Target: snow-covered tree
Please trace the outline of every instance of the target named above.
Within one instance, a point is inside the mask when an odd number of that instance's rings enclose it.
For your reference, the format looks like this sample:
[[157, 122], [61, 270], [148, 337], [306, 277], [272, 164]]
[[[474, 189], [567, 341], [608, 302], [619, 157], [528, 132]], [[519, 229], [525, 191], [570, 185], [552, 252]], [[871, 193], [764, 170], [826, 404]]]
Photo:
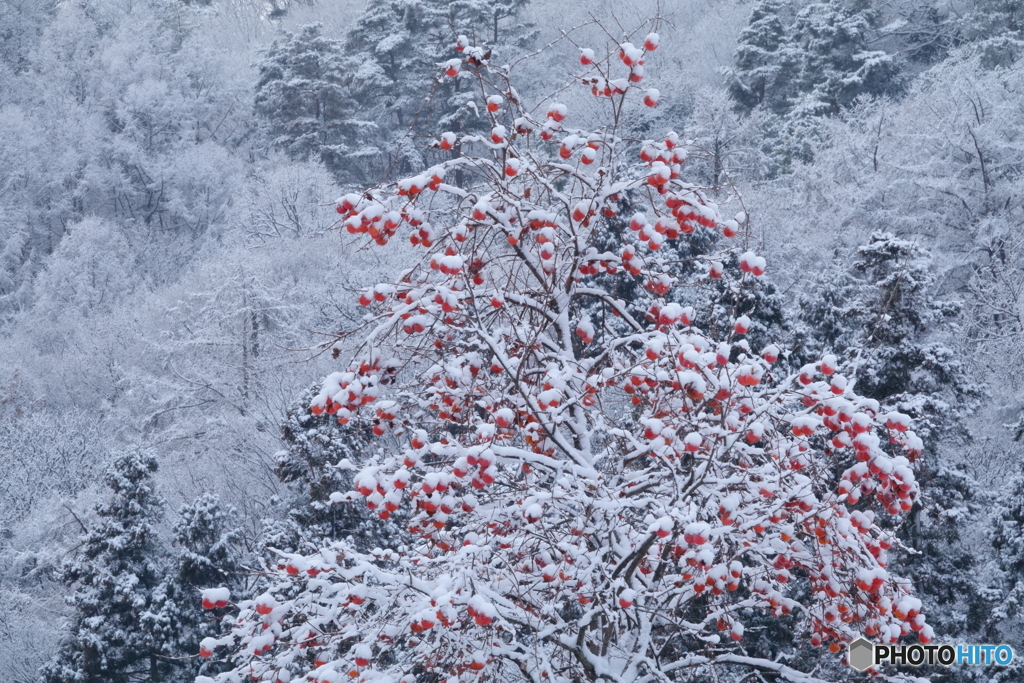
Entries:
[[353, 482], [352, 473], [344, 463], [361, 465], [369, 461], [376, 450], [371, 426], [355, 424], [341, 425], [331, 416], [311, 414], [308, 407], [319, 391], [318, 386], [306, 390], [288, 410], [281, 431], [285, 449], [276, 454], [275, 474], [287, 485], [292, 495], [286, 502], [287, 519], [271, 521], [266, 543], [271, 547], [294, 552], [310, 543], [318, 545], [333, 540], [350, 538], [365, 550], [389, 541], [397, 533], [393, 520], [381, 519], [378, 514], [354, 502], [332, 503], [331, 495], [336, 492], [350, 490]]
[[208, 588], [230, 580], [240, 586], [239, 574], [243, 569], [239, 550], [240, 534], [234, 526], [234, 511], [225, 508], [217, 496], [208, 493], [201, 496], [179, 510], [179, 521], [173, 526], [174, 541], [177, 551], [175, 571], [182, 584], [198, 589]]
[[[985, 622], [979, 630], [982, 638], [1009, 642], [1016, 650], [1024, 646], [1024, 639], [1020, 637], [1021, 608], [1024, 597], [1024, 545], [1022, 541], [1024, 529], [1024, 478], [1018, 475], [1011, 478], [1001, 487], [991, 499], [991, 506], [985, 530], [988, 539], [995, 552], [988, 575], [982, 577], [990, 582], [981, 593], [983, 597], [969, 614], [985, 618]], [[987, 671], [994, 681], [997, 676], [1021, 676], [1021, 666], [1016, 661], [1008, 672]]]
[[982, 56], [982, 64], [988, 68], [999, 67], [1011, 67], [1024, 53], [1024, 9], [1015, 0], [981, 0], [974, 3], [970, 11], [963, 17], [962, 26], [964, 38], [978, 42], [977, 47]]
[[[486, 135], [443, 133], [437, 145], [462, 145], [463, 155], [398, 182], [338, 200], [346, 230], [384, 244], [401, 232], [424, 251], [421, 260], [395, 280], [363, 290], [359, 299], [371, 312], [352, 334], [362, 340], [347, 370], [327, 376], [309, 411], [373, 429], [381, 450], [354, 474], [355, 491], [332, 496], [383, 511], [409, 510], [405, 542], [364, 552], [343, 540], [311, 552], [281, 553], [267, 593], [244, 603], [223, 637], [202, 643], [204, 656], [224, 647], [235, 670], [219, 680], [245, 675], [268, 680], [474, 680], [481, 675], [526, 681], [664, 680], [682, 671], [740, 668], [806, 681], [808, 675], [778, 661], [743, 653], [750, 614], [800, 615], [800, 643], [827, 644], [833, 653], [860, 632], [891, 642], [914, 631], [926, 643], [932, 636], [908, 582], [885, 570], [886, 552], [895, 539], [879, 523], [912, 507], [918, 491], [908, 460], [922, 449], [904, 414], [881, 414], [878, 403], [850, 391], [831, 356], [789, 374], [776, 369], [777, 349], [726, 351], [741, 346], [750, 321], [742, 315], [704, 330], [672, 294], [717, 278], [732, 253], [745, 279], [759, 277], [765, 264], [741, 245], [748, 239], [701, 188], [680, 179], [681, 143], [673, 132], [651, 145], [636, 162], [636, 147], [619, 139], [623, 102], [638, 93], [627, 79], [658, 45], [659, 37], [636, 31], [584, 75], [609, 108], [605, 125], [587, 130], [572, 127], [567, 106], [546, 102], [546, 117], [532, 114], [501, 69], [489, 69], [484, 48], [467, 44], [463, 59], [444, 65], [450, 75], [471, 81], [492, 126]], [[608, 210], [630, 192], [642, 198], [643, 222], [619, 252], [599, 251], [592, 241]], [[658, 253], [664, 243], [719, 231], [737, 236], [713, 252], [693, 254], [691, 273]], [[648, 325], [631, 315], [628, 303], [594, 281], [598, 273], [635, 281], [655, 295]], [[588, 313], [594, 300], [626, 326], [603, 326]], [[793, 577], [807, 577], [811, 593], [789, 594]], [[458, 168], [467, 176], [463, 187], [445, 182]]]
[[297, 34], [286, 33], [271, 45], [259, 66], [260, 76], [256, 86], [255, 109], [267, 122], [272, 141], [294, 158], [305, 160], [316, 156], [330, 169], [340, 175], [357, 170], [349, 161], [354, 154], [364, 154], [365, 141], [376, 128], [376, 123], [354, 119], [355, 102], [352, 97], [349, 75], [345, 68], [342, 41], [323, 36], [323, 25], [316, 23], [303, 26]]
[[338, 194], [337, 186], [331, 174], [322, 163], [296, 163], [275, 159], [267, 167], [258, 169], [250, 179], [240, 202], [244, 210], [237, 215], [239, 228], [252, 242], [267, 243], [290, 238], [295, 239], [308, 238], [324, 234], [335, 225], [337, 215], [331, 206], [322, 204], [321, 197]]
[[798, 47], [789, 42], [787, 27], [783, 24], [785, 4], [777, 0], [762, 0], [753, 8], [748, 25], [740, 32], [734, 57], [735, 67], [729, 75], [729, 91], [738, 106], [748, 111], [764, 103], [777, 107], [794, 94], [788, 90], [797, 79], [801, 56]]
[[705, 154], [693, 155], [688, 162], [689, 169], [702, 184], [714, 187], [722, 186], [733, 182], [754, 180], [763, 177], [766, 158], [760, 149], [761, 135], [756, 119], [736, 111], [733, 100], [724, 89], [705, 88], [697, 93], [690, 102], [688, 133]]
[[[244, 594], [246, 585], [242, 557], [241, 536], [238, 530], [232, 528], [233, 511], [225, 510], [216, 495], [204, 494], [178, 511], [179, 519], [173, 528], [175, 552], [162, 580], [152, 592], [150, 607], [141, 617], [141, 624], [148, 636], [147, 644], [175, 672], [165, 680], [188, 680], [201, 672], [202, 660], [194, 657], [202, 638], [215, 634], [219, 625], [215, 617], [223, 614], [224, 591], [211, 589], [227, 589], [227, 596]], [[197, 599], [201, 594], [206, 599], [204, 604]]]
[[1024, 526], [1024, 478], [1014, 477], [1002, 489], [991, 513], [988, 532], [989, 538], [996, 552], [996, 560], [995, 564], [999, 574], [999, 589], [1002, 602], [999, 609], [995, 615], [997, 623], [1020, 616], [1021, 603], [1024, 599], [1024, 586], [1020, 577], [1024, 577]]
[[164, 503], [154, 490], [152, 476], [157, 469], [157, 461], [151, 453], [133, 450], [116, 455], [104, 479], [111, 492], [110, 499], [96, 507], [98, 519], [83, 538], [79, 554], [63, 568], [62, 579], [74, 592], [67, 598], [74, 611], [69, 634], [52, 660], [43, 667], [42, 680], [46, 683], [124, 683], [141, 680], [154, 682], [164, 680], [173, 667], [161, 657], [162, 649], [146, 626], [146, 613], [153, 605], [153, 594], [161, 580], [159, 563], [160, 547], [154, 526], [162, 516]]
[[870, 49], [878, 24], [878, 12], [862, 0], [829, 0], [806, 5], [793, 16], [786, 3], [766, 0], [755, 6], [749, 25], [740, 35], [734, 57], [734, 67], [727, 72], [729, 92], [741, 111], [756, 112], [765, 119], [761, 123], [765, 138], [761, 148], [785, 170], [797, 161], [810, 161], [819, 138], [818, 119], [838, 114], [863, 95], [879, 95], [897, 92], [900, 87], [900, 68], [894, 56], [882, 50]]
[[913, 415], [925, 428], [921, 433], [931, 439], [931, 446], [942, 434], [951, 435], [962, 429], [962, 419], [982, 395], [976, 385], [970, 381], [959, 353], [954, 349], [953, 320], [959, 310], [955, 304], [935, 300], [931, 255], [915, 242], [879, 230], [858, 251], [853, 265], [837, 264], [824, 275], [818, 288], [802, 300], [802, 316], [808, 331], [822, 353], [839, 352], [855, 358], [857, 391]]
[[987, 553], [974, 536], [977, 522], [990, 499], [977, 482], [963, 467], [937, 466], [933, 464], [918, 471], [918, 479], [922, 492], [920, 504], [913, 509], [901, 534], [902, 540], [918, 552], [900, 557], [897, 566], [914, 580], [914, 585], [929, 611], [929, 620], [936, 632], [945, 638], [983, 639], [994, 634], [984, 632], [991, 605], [982, 577]]
[[27, 69], [30, 63], [30, 56], [37, 44], [43, 29], [54, 13], [57, 3], [53, 0], [11, 0], [0, 7], [0, 69], [6, 69], [12, 72], [17, 72]]
[[774, 0], [766, 0], [755, 7], [750, 23], [740, 36], [735, 56], [736, 67], [730, 72], [730, 91], [738, 105], [748, 110], [762, 104], [777, 114], [821, 115], [837, 113], [862, 94], [881, 94], [893, 90], [898, 69], [892, 55], [868, 48], [878, 14], [865, 1], [833, 0], [809, 4], [798, 11], [791, 24], [786, 27], [780, 15], [787, 6]]
[[926, 1], [902, 3], [897, 7], [891, 7], [896, 13], [887, 15], [888, 23], [883, 32], [885, 36], [898, 41], [899, 53], [910, 61], [920, 64], [934, 64], [948, 57], [951, 50], [961, 43], [964, 35], [960, 26], [963, 16], [951, 7]]
[[[203, 495], [179, 511], [180, 518], [173, 528], [174, 555], [166, 552], [154, 528], [162, 520], [164, 503], [154, 490], [153, 476], [158, 467], [152, 453], [131, 450], [115, 457], [105, 479], [112, 492], [111, 498], [97, 507], [98, 520], [83, 540], [80, 555], [62, 568], [61, 579], [75, 589], [67, 602], [75, 609], [69, 634], [52, 660], [43, 667], [41, 680], [47, 683], [162, 682], [188, 680], [200, 672], [203, 661], [195, 656], [202, 638], [216, 632], [227, 603], [217, 604], [225, 592], [243, 594], [246, 585], [241, 559], [240, 535], [231, 526], [230, 514], [213, 495]], [[212, 587], [215, 602], [202, 604], [199, 597], [208, 598]], [[212, 615], [205, 610], [221, 608]]]
[[9, 532], [16, 523], [38, 513], [40, 507], [61, 499], [70, 499], [101, 480], [103, 472], [101, 450], [105, 439], [93, 416], [73, 411], [39, 410], [40, 406], [33, 406], [23, 414], [0, 416], [0, 533]]
[[894, 92], [898, 89], [899, 66], [893, 56], [883, 51], [871, 49], [872, 30], [878, 25], [879, 15], [866, 0], [832, 0], [808, 5], [797, 13], [791, 36], [804, 52], [799, 79], [800, 91], [803, 96], [792, 103], [799, 112], [835, 114], [852, 103], [860, 95], [880, 95]]

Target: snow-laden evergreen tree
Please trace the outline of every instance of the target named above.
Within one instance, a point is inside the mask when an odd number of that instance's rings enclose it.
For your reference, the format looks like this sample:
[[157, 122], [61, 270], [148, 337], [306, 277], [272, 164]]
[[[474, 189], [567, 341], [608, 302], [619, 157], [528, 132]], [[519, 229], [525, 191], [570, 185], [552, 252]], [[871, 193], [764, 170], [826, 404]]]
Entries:
[[279, 550], [295, 552], [308, 543], [320, 543], [336, 539], [351, 539], [359, 548], [370, 549], [385, 542], [395, 534], [395, 520], [391, 519], [390, 511], [382, 518], [384, 510], [372, 512], [354, 502], [333, 500], [330, 494], [351, 489], [354, 480], [351, 467], [361, 467], [376, 450], [371, 429], [361, 425], [341, 425], [329, 416], [311, 414], [307, 407], [318, 392], [318, 386], [306, 390], [289, 408], [281, 427], [281, 436], [286, 448], [276, 454], [275, 474], [288, 487], [290, 495], [284, 502], [286, 518], [267, 520], [266, 525], [266, 545]]
[[212, 494], [205, 494], [178, 510], [179, 519], [173, 528], [175, 554], [164, 578], [153, 592], [150, 607], [142, 616], [141, 622], [149, 637], [148, 645], [175, 669], [174, 680], [186, 681], [212, 668], [194, 656], [202, 639], [216, 632], [221, 609], [205, 610], [199, 598], [203, 589], [226, 587], [232, 595], [243, 595], [246, 584], [243, 572], [243, 552], [240, 533], [233, 525], [233, 511], [224, 508], [218, 497]]
[[993, 615], [993, 624], [1021, 617], [1021, 605], [1024, 604], [1024, 477], [1018, 476], [1011, 479], [1000, 492], [991, 512], [989, 523], [988, 535], [995, 552], [996, 586], [1000, 594], [1001, 602], [999, 608]]
[[104, 479], [113, 495], [95, 508], [98, 518], [83, 538], [79, 553], [62, 569], [62, 579], [74, 592], [67, 598], [74, 611], [69, 634], [52, 660], [42, 668], [43, 683], [130, 683], [136, 681], [151, 683], [167, 680], [174, 667], [162, 657], [164, 649], [147, 626], [146, 613], [153, 607], [153, 596], [162, 579], [159, 562], [161, 550], [155, 527], [163, 515], [164, 502], [153, 488], [153, 476], [158, 464], [152, 453], [132, 449], [116, 456]]
[[748, 111], [764, 103], [776, 108], [791, 99], [790, 86], [796, 81], [801, 57], [799, 48], [790, 42], [787, 27], [783, 24], [786, 4], [780, 0], [763, 0], [755, 5], [748, 24], [739, 35], [734, 56], [734, 68], [729, 75], [728, 90], [738, 107]]
[[[852, 267], [835, 266], [827, 271], [812, 293], [800, 302], [810, 344], [820, 353], [840, 353], [852, 357], [847, 373], [857, 390], [891, 408], [913, 417], [928, 448], [936, 449], [940, 442], [962, 443], [967, 436], [964, 420], [981, 395], [952, 344], [953, 319], [959, 308], [935, 298], [933, 266], [930, 254], [916, 243], [879, 230], [858, 251]], [[983, 504], [977, 482], [965, 472], [936, 458], [917, 465], [922, 494], [899, 531], [901, 541], [919, 552], [900, 556], [893, 564], [913, 579], [930, 614], [935, 614], [935, 631], [945, 637], [975, 636], [985, 619], [986, 604], [976, 575], [980, 568], [979, 553], [969, 540], [970, 529]]]
[[363, 159], [378, 161], [384, 165], [374, 169], [379, 176], [420, 170], [438, 160], [420, 145], [410, 144], [406, 137], [432, 133], [439, 129], [459, 132], [482, 131], [487, 122], [474, 102], [480, 95], [469, 80], [462, 78], [438, 79], [437, 64], [461, 56], [453, 46], [460, 34], [488, 44], [489, 53], [497, 52], [496, 59], [508, 60], [532, 38], [530, 28], [516, 20], [519, 12], [530, 0], [372, 0], [346, 36], [345, 46], [354, 91], [359, 102], [359, 117], [379, 122], [385, 140], [378, 137], [377, 148], [365, 147], [356, 154]]
[[[652, 232], [661, 228], [649, 219], [650, 205], [645, 192], [628, 191], [621, 194], [603, 210], [603, 220], [594, 227], [594, 246], [599, 252], [618, 253], [641, 232]], [[695, 225], [685, 225], [686, 233], [674, 228], [673, 237], [660, 246], [659, 251], [663, 258], [679, 263], [680, 270], [690, 275], [707, 270], [706, 264], [702, 264], [694, 257], [707, 251], [717, 240], [709, 231], [695, 229]], [[650, 312], [656, 296], [653, 291], [634, 280], [617, 277], [615, 273], [596, 271], [590, 274], [594, 282], [611, 291], [625, 302], [632, 318], [648, 327], [656, 327], [656, 319]], [[594, 324], [600, 327], [623, 332], [628, 326], [624, 320], [611, 314], [599, 301], [594, 301], [589, 314]], [[683, 305], [695, 304], [697, 294], [686, 287], [677, 287], [666, 293], [669, 299]], [[654, 141], [644, 141], [645, 148], [654, 145]]]
[[750, 22], [740, 35], [734, 57], [734, 65], [727, 75], [729, 93], [741, 111], [758, 113], [766, 118], [762, 124], [765, 135], [763, 150], [777, 161], [781, 170], [788, 169], [794, 161], [809, 161], [813, 156], [819, 118], [838, 114], [862, 95], [880, 95], [899, 91], [901, 68], [893, 55], [871, 47], [877, 32], [879, 13], [865, 0], [827, 0], [806, 5], [793, 16], [789, 4], [775, 0], [766, 0], [755, 6]]
[[353, 155], [373, 154], [374, 147], [366, 142], [375, 135], [376, 127], [374, 123], [353, 118], [356, 105], [351, 94], [350, 76], [345, 67], [342, 41], [324, 36], [322, 24], [315, 23], [302, 26], [298, 34], [288, 33], [273, 43], [258, 66], [260, 75], [256, 87], [255, 108], [266, 122], [273, 144], [285, 150], [292, 158], [305, 159], [318, 156], [328, 168], [341, 175], [351, 174], [359, 168], [350, 162]]
[[803, 51], [799, 83], [801, 96], [793, 101], [793, 106], [801, 113], [810, 111], [816, 114], [836, 115], [862, 94], [879, 95], [893, 92], [898, 86], [899, 67], [894, 56], [883, 51], [870, 49], [880, 15], [867, 0], [829, 0], [809, 5], [798, 13], [791, 31], [792, 39]]
[[[756, 278], [744, 278], [735, 276], [742, 267], [742, 254], [732, 254], [722, 262], [725, 267], [722, 276], [713, 280], [697, 300], [698, 320], [709, 329], [715, 329], [717, 322], [727, 318], [734, 319], [745, 315], [750, 321], [748, 331], [742, 344], [731, 351], [735, 355], [745, 352], [759, 354], [770, 346], [779, 349], [774, 353], [782, 358], [782, 367], [791, 368], [812, 360], [804, 346], [801, 332], [795, 328], [785, 309], [783, 300], [769, 276], [763, 275]], [[717, 332], [723, 339], [728, 336], [728, 330], [722, 329]]]
[[748, 27], [741, 33], [734, 57], [735, 67], [730, 73], [730, 90], [738, 106], [748, 110], [762, 104], [776, 114], [831, 115], [848, 106], [861, 94], [882, 94], [891, 91], [897, 84], [898, 66], [893, 55], [869, 47], [878, 23], [878, 13], [865, 0], [828, 0], [807, 5], [800, 10], [788, 26], [783, 24], [782, 14], [787, 6], [776, 0], [766, 0], [755, 7]]
[[914, 580], [916, 586], [934, 607], [931, 612], [937, 632], [949, 637], [966, 638], [992, 635], [982, 633], [991, 606], [986, 599], [986, 592], [977, 577], [985, 559], [984, 547], [978, 543], [972, 524], [990, 502], [990, 498], [963, 466], [939, 466], [921, 468], [920, 481], [924, 494], [919, 508], [912, 510], [906, 526], [906, 541], [919, 552], [902, 557], [900, 563]]
[[809, 341], [823, 352], [843, 353], [857, 359], [851, 369], [855, 372], [857, 389], [864, 394], [912, 415], [918, 422], [920, 433], [933, 447], [937, 438], [952, 435], [962, 428], [960, 420], [981, 396], [977, 387], [969, 381], [961, 356], [952, 347], [953, 320], [959, 309], [956, 304], [935, 299], [931, 255], [915, 242], [879, 230], [859, 249], [851, 268], [837, 263], [825, 273], [811, 294], [801, 300], [801, 316], [811, 337]]
[[[998, 492], [991, 507], [986, 530], [994, 555], [987, 578], [989, 582], [985, 615], [988, 619], [981, 634], [986, 642], [1007, 642], [1019, 653], [1024, 646], [1024, 638], [1020, 628], [1024, 614], [1021, 609], [1024, 604], [1024, 476], [1013, 476]], [[1016, 662], [1009, 675], [1020, 677], [1022, 667]], [[1000, 677], [993, 675], [989, 680], [1014, 680], [1000, 673]]]

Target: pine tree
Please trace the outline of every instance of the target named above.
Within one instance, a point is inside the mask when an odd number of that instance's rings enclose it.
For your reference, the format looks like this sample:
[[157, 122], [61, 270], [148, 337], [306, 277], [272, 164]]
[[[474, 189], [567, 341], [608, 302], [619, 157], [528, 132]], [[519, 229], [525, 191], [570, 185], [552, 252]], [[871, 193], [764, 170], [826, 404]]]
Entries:
[[212, 494], [204, 494], [179, 510], [179, 520], [173, 527], [175, 556], [168, 572], [153, 592], [151, 608], [141, 618], [149, 637], [149, 645], [176, 667], [176, 680], [191, 680], [196, 674], [212, 671], [210, 666], [201, 667], [202, 661], [194, 657], [203, 638], [214, 634], [218, 627], [217, 617], [223, 615], [222, 609], [211, 613], [201, 608], [200, 590], [216, 587], [227, 587], [233, 596], [246, 593], [242, 562], [241, 534], [231, 527], [233, 512], [222, 507], [218, 497]]
[[[930, 452], [944, 442], [956, 442], [966, 438], [965, 418], [980, 397], [980, 392], [970, 381], [957, 353], [947, 345], [958, 308], [935, 298], [931, 255], [917, 244], [879, 230], [859, 250], [852, 266], [830, 268], [812, 296], [802, 299], [802, 320], [806, 325], [810, 343], [819, 353], [842, 353], [854, 358], [848, 372], [858, 391], [888, 407], [909, 414]], [[922, 494], [897, 532], [901, 541], [918, 552], [898, 556], [891, 565], [913, 579], [935, 631], [948, 639], [976, 636], [987, 618], [988, 603], [976, 578], [981, 566], [976, 548], [970, 547], [969, 535], [983, 504], [978, 485], [968, 473], [933, 457], [915, 465]]]
[[975, 4], [974, 17], [976, 22], [985, 22], [977, 28], [987, 31], [988, 35], [1013, 34], [1019, 36], [1024, 33], [1024, 6], [1014, 0], [981, 0]]
[[286, 32], [283, 37], [272, 44], [258, 68], [260, 75], [256, 88], [255, 109], [265, 120], [273, 143], [294, 158], [305, 159], [318, 156], [328, 168], [340, 176], [350, 179], [358, 179], [359, 166], [351, 163], [351, 157], [376, 154], [373, 147], [365, 142], [376, 128], [374, 123], [353, 119], [356, 103], [351, 98], [349, 72], [345, 69], [342, 41], [322, 36], [322, 24], [303, 25], [297, 35]]
[[790, 99], [786, 94], [795, 78], [796, 67], [799, 63], [799, 55], [788, 40], [788, 33], [781, 16], [785, 9], [785, 3], [779, 0], [763, 0], [754, 7], [748, 25], [740, 33], [734, 57], [735, 68], [729, 73], [728, 84], [729, 93], [739, 107], [748, 111], [764, 103], [776, 107]]
[[879, 95], [891, 92], [897, 87], [899, 68], [893, 56], [883, 51], [870, 49], [870, 39], [878, 21], [878, 13], [864, 0], [830, 0], [809, 5], [799, 12], [792, 30], [793, 40], [803, 48], [804, 56], [800, 76], [800, 89], [813, 103], [797, 101], [795, 105], [833, 115], [849, 105], [861, 94]]
[[479, 115], [480, 94], [463, 78], [437, 79], [437, 64], [459, 55], [452, 47], [458, 35], [475, 36], [504, 59], [530, 39], [529, 27], [512, 22], [530, 0], [373, 0], [346, 36], [345, 48], [360, 118], [380, 122], [385, 141], [381, 141], [380, 148], [390, 150], [386, 155], [363, 150], [360, 163], [376, 160], [383, 164], [363, 174], [381, 176], [418, 171], [438, 160], [420, 145], [406, 143], [405, 136], [432, 133], [439, 129], [461, 132], [483, 131], [487, 120]]
[[169, 663], [161, 658], [162, 650], [146, 627], [145, 613], [152, 607], [154, 592], [162, 579], [159, 564], [160, 547], [154, 527], [163, 515], [164, 503], [153, 489], [152, 475], [157, 469], [156, 458], [149, 452], [129, 451], [116, 456], [104, 480], [113, 493], [108, 501], [95, 507], [98, 519], [83, 538], [79, 555], [62, 568], [62, 581], [76, 588], [67, 601], [75, 610], [69, 634], [52, 660], [42, 668], [43, 683], [128, 683], [136, 681], [156, 682], [166, 680], [172, 669]]
[[832, 267], [816, 288], [813, 296], [803, 298], [801, 316], [811, 336], [811, 343], [826, 351], [848, 354], [856, 358], [857, 389], [863, 394], [911, 414], [918, 422], [918, 433], [933, 447], [941, 436], [954, 436], [962, 427], [960, 420], [982, 395], [968, 380], [966, 368], [948, 342], [953, 332], [953, 318], [960, 310], [955, 304], [934, 299], [931, 255], [917, 244], [880, 231], [873, 233], [868, 243], [859, 248], [852, 268]]
[[813, 157], [821, 117], [836, 115], [853, 104], [861, 95], [879, 95], [897, 92], [901, 86], [901, 69], [893, 55], [870, 47], [878, 22], [878, 13], [864, 0], [828, 0], [803, 6], [790, 23], [783, 19], [789, 5], [775, 0], [766, 0], [755, 7], [749, 24], [740, 34], [734, 57], [734, 68], [727, 73], [729, 92], [740, 112], [760, 112], [765, 117], [761, 124], [764, 135], [762, 150], [778, 163], [777, 172], [785, 172], [797, 161], [809, 162]]
[[345, 461], [361, 467], [376, 449], [372, 444], [372, 433], [368, 428], [352, 425], [340, 425], [328, 415], [312, 415], [306, 408], [319, 390], [311, 386], [289, 408], [281, 428], [282, 440], [287, 447], [276, 455], [275, 473], [288, 487], [292, 495], [285, 501], [286, 519], [267, 520], [266, 545], [280, 550], [295, 552], [306, 543], [320, 543], [335, 539], [351, 538], [358, 547], [368, 549], [380, 544], [394, 535], [394, 521], [384, 520], [361, 505], [348, 501], [333, 501], [332, 494], [351, 490], [353, 483], [352, 470], [335, 467]]
[[857, 0], [829, 0], [808, 5], [799, 11], [790, 26], [784, 26], [781, 15], [786, 5], [773, 0], [756, 5], [749, 24], [740, 35], [734, 58], [735, 67], [730, 74], [730, 92], [740, 107], [748, 111], [760, 105], [779, 115], [797, 114], [833, 115], [851, 104], [861, 94], [877, 95], [892, 91], [898, 84], [899, 68], [892, 55], [870, 48], [869, 43], [877, 23], [877, 13], [865, 2]]

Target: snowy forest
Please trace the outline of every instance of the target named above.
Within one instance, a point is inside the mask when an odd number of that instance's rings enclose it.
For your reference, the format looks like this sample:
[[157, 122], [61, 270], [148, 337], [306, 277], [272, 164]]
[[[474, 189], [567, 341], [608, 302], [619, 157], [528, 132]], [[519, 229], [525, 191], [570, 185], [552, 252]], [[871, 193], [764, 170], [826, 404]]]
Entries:
[[566, 5], [548, 0], [0, 0], [0, 679], [12, 683], [322, 683], [619, 682], [1024, 681], [1024, 665], [849, 668], [845, 646], [860, 635], [881, 643], [1009, 643], [1024, 657], [1024, 2], [1016, 0], [596, 0]]

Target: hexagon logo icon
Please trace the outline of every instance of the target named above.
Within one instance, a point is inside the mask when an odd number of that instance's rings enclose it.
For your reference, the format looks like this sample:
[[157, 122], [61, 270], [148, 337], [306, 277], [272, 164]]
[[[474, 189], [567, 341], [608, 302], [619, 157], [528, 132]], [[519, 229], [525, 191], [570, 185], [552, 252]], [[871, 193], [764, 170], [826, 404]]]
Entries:
[[848, 655], [849, 665], [859, 671], [864, 671], [874, 664], [874, 647], [871, 642], [862, 637], [853, 641], [849, 644]]

